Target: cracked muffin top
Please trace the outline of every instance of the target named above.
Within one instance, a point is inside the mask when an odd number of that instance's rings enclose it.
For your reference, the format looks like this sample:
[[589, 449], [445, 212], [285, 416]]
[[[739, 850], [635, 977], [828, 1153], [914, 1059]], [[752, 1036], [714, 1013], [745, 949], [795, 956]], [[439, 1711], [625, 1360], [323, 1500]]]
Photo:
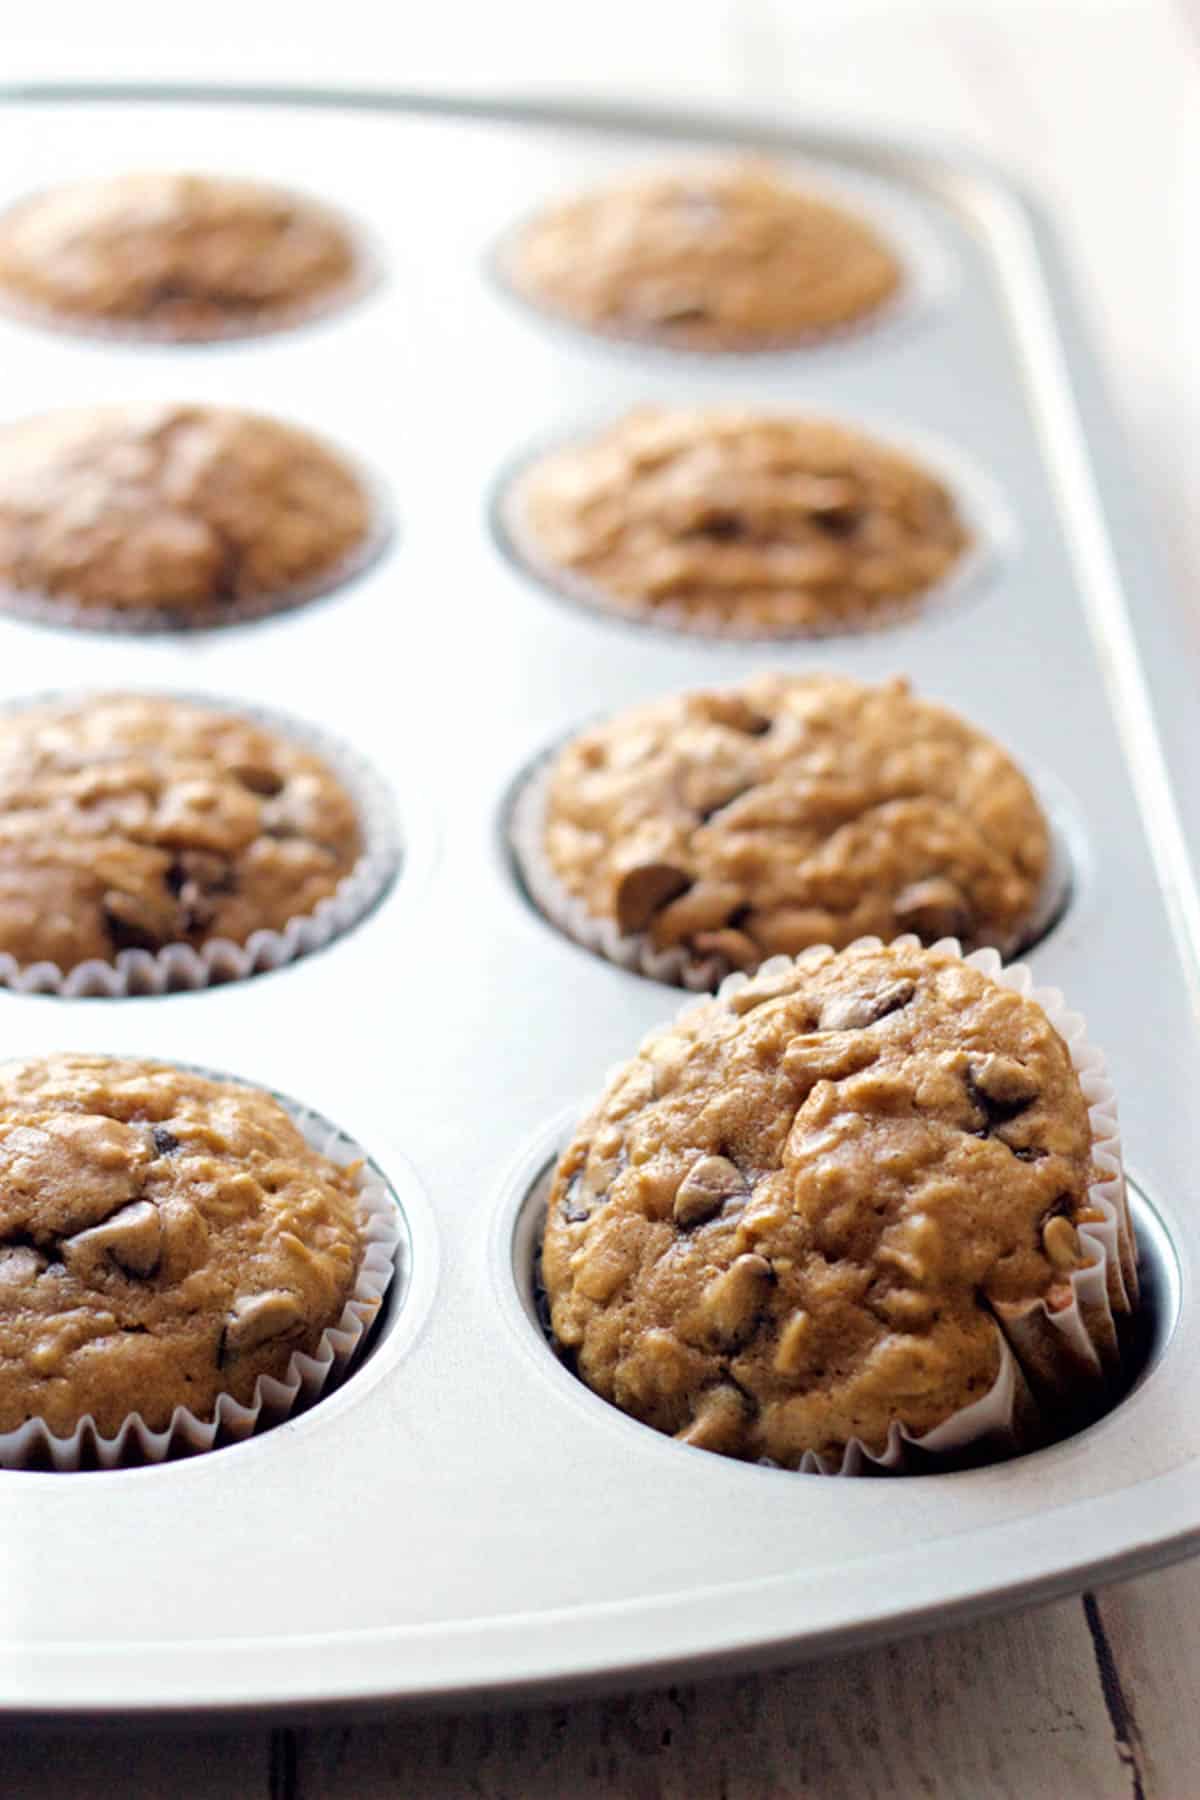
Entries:
[[855, 430], [822, 420], [729, 409], [645, 409], [633, 412], [591, 438], [550, 452], [519, 475], [503, 508], [515, 548], [535, 569], [580, 595], [645, 618], [719, 631], [807, 635], [871, 626], [910, 608], [951, 571], [969, 545], [969, 533], [947, 487], [917, 463]]
[[611, 921], [622, 934], [642, 934], [655, 951], [677, 946], [718, 968], [752, 970], [766, 957], [822, 944], [843, 946], [868, 933], [887, 939], [912, 931], [927, 942], [953, 935], [969, 946], [1010, 944], [1027, 927], [1041, 896], [1049, 859], [1048, 828], [1028, 781], [1000, 747], [941, 706], [917, 699], [902, 678], [874, 687], [835, 677], [763, 675], [732, 690], [676, 695], [631, 709], [578, 735], [559, 752], [549, 773], [543, 828], [543, 852], [557, 883], [595, 919]]
[[327, 765], [311, 751], [245, 719], [172, 699], [113, 695], [39, 705], [0, 715], [0, 947], [22, 966], [51, 961], [64, 973], [89, 958], [111, 961], [118, 952], [221, 938], [242, 944], [259, 928], [282, 929], [290, 918], [310, 915], [352, 869], [362, 850], [362, 831], [354, 802]]
[[174, 405], [63, 410], [0, 427], [0, 585], [17, 596], [115, 612], [160, 614], [172, 623], [214, 623], [261, 603], [286, 604], [337, 577], [365, 546], [372, 523], [370, 500], [360, 479], [332, 450], [303, 430], [270, 418], [217, 407]]
[[515, 234], [505, 257], [507, 278], [518, 293], [535, 305], [594, 331], [694, 350], [733, 351], [793, 345], [869, 317], [899, 291], [904, 275], [897, 257], [871, 224], [845, 208], [801, 189], [766, 162], [744, 160], [635, 174], [548, 208]]
[[324, 1330], [339, 1320], [362, 1258], [357, 1166], [340, 1167], [314, 1151], [278, 1101], [265, 1093], [153, 1062], [64, 1053], [0, 1066], [0, 1432], [40, 1418], [56, 1436], [68, 1436], [86, 1414], [107, 1437], [134, 1411], [154, 1430], [164, 1429], [177, 1405], [207, 1419], [222, 1392], [249, 1404], [260, 1374], [284, 1378], [293, 1351], [313, 1352]]
[[1066, 1046], [1039, 1006], [943, 951], [862, 943], [839, 953], [819, 949], [697, 1007], [646, 1039], [635, 1059], [617, 1072], [558, 1164], [548, 1205], [542, 1268], [555, 1336], [589, 1386], [648, 1425], [709, 1449], [796, 1468], [807, 1451], [835, 1460], [854, 1438], [879, 1455], [894, 1421], [921, 1436], [988, 1392], [1001, 1369], [1000, 1320], [1044, 1300], [1052, 1311], [1070, 1301], [1069, 1272], [1089, 1260], [1076, 1227], [1102, 1216], [1089, 1201], [1093, 1148], [1088, 1108]]
[[252, 181], [185, 173], [140, 173], [63, 185], [28, 197], [0, 217], [0, 297], [38, 314], [44, 322], [79, 329], [94, 327], [175, 340], [203, 340], [285, 326], [317, 309], [352, 283], [359, 270], [359, 258], [347, 227], [323, 206], [302, 197]]

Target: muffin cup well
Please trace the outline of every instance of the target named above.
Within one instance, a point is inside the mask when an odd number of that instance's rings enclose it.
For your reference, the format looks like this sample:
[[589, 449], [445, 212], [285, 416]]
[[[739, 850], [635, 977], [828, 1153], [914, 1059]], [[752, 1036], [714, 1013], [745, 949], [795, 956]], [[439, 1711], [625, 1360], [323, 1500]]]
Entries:
[[[799, 1472], [847, 1476], [875, 1473], [918, 1473], [1008, 1457], [1043, 1446], [1100, 1415], [1116, 1399], [1128, 1377], [1130, 1329], [1138, 1300], [1136, 1249], [1126, 1196], [1115, 1096], [1102, 1053], [1087, 1041], [1084, 1019], [1067, 1008], [1058, 989], [1036, 988], [1027, 965], [1003, 965], [996, 950], [982, 949], [964, 957], [956, 939], [944, 939], [934, 946], [1040, 1006], [1066, 1045], [1088, 1107], [1096, 1175], [1088, 1190], [1088, 1206], [1097, 1219], [1078, 1224], [1078, 1234], [1090, 1262], [1062, 1276], [1070, 1297], [1052, 1307], [1043, 1298], [1017, 1307], [993, 1308], [1000, 1368], [990, 1391], [919, 1437], [893, 1421], [882, 1453], [852, 1439], [837, 1460], [806, 1452]], [[737, 993], [751, 978], [738, 972], [722, 982], [717, 998]], [[775, 957], [763, 964], [758, 974], [779, 974], [791, 967], [793, 958]], [[900, 948], [919, 948], [919, 939], [909, 935], [895, 941]], [[859, 944], [879, 948], [878, 938], [863, 938]], [[695, 1002], [679, 1010], [678, 1019], [686, 1018]]]
[[[96, 317], [64, 311], [25, 297], [0, 282], [0, 314], [18, 323], [67, 336], [116, 345], [180, 348], [219, 344], [285, 333], [349, 309], [378, 287], [383, 277], [382, 257], [363, 225], [329, 203], [270, 183], [272, 193], [299, 202], [310, 216], [318, 216], [339, 228], [352, 248], [353, 264], [346, 278], [310, 297], [266, 308], [229, 312], [205, 328], [182, 329], [136, 320]], [[11, 213], [44, 196], [49, 190], [41, 189], [28, 193], [0, 215], [0, 228]]]
[[[281, 929], [262, 928], [250, 934], [244, 944], [216, 937], [197, 947], [180, 941], [154, 950], [123, 949], [110, 961], [91, 958], [65, 971], [52, 961], [21, 965], [9, 952], [0, 952], [0, 985], [16, 992], [74, 998], [119, 998], [198, 990], [278, 969], [333, 941], [356, 925], [384, 895], [402, 864], [403, 845], [390, 790], [371, 765], [341, 743], [309, 725], [273, 711], [188, 693], [162, 696], [252, 722], [320, 756], [352, 798], [362, 831], [363, 847], [358, 860], [333, 893], [319, 902], [312, 913], [289, 919]], [[5, 708], [1, 716], [57, 702], [77, 704], [104, 697], [103, 691], [44, 695]]]
[[0, 614], [55, 628], [136, 635], [162, 633], [177, 634], [212, 630], [252, 623], [289, 612], [331, 595], [364, 574], [385, 552], [395, 536], [395, 515], [383, 486], [340, 447], [308, 433], [354, 474], [366, 498], [369, 517], [364, 537], [341, 558], [307, 580], [276, 590], [197, 608], [107, 607], [79, 602], [66, 595], [49, 595], [35, 589], [14, 588], [0, 581]]
[[325, 1329], [313, 1353], [293, 1352], [284, 1379], [261, 1375], [249, 1406], [227, 1393], [218, 1396], [211, 1419], [202, 1419], [180, 1404], [165, 1428], [153, 1431], [139, 1413], [131, 1413], [112, 1437], [102, 1436], [90, 1415], [83, 1418], [69, 1437], [58, 1437], [38, 1418], [0, 1436], [0, 1467], [12, 1470], [47, 1469], [63, 1472], [153, 1464], [245, 1439], [312, 1405], [343, 1378], [378, 1316], [399, 1264], [402, 1286], [407, 1279], [405, 1239], [397, 1204], [385, 1180], [362, 1147], [320, 1115], [279, 1094], [277, 1098], [314, 1150], [343, 1166], [361, 1161], [364, 1166], [358, 1195], [362, 1219], [362, 1256], [355, 1282], [337, 1323]]
[[856, 348], [865, 340], [887, 341], [921, 323], [953, 290], [956, 275], [945, 245], [932, 229], [879, 184], [869, 187], [828, 171], [793, 167], [789, 171], [798, 190], [850, 213], [875, 229], [900, 266], [900, 279], [895, 289], [877, 304], [847, 319], [726, 346], [713, 346], [673, 341], [655, 333], [652, 326], [642, 331], [588, 322], [543, 300], [519, 280], [517, 265], [522, 238], [556, 199], [549, 195], [537, 209], [528, 211], [502, 233], [485, 258], [485, 268], [500, 293], [545, 327], [625, 353], [735, 363]]
[[839, 417], [836, 422], [858, 430], [937, 476], [952, 496], [969, 538], [955, 562], [940, 579], [911, 595], [875, 602], [862, 616], [815, 621], [802, 625], [777, 625], [739, 618], [734, 607], [687, 608], [667, 601], [653, 604], [623, 604], [602, 586], [546, 557], [525, 522], [524, 484], [545, 457], [601, 432], [605, 421], [595, 421], [534, 446], [500, 473], [491, 502], [491, 524], [496, 541], [514, 564], [553, 596], [628, 625], [674, 635], [738, 642], [784, 642], [860, 636], [927, 617], [971, 598], [1010, 556], [1017, 538], [1016, 526], [994, 482], [942, 442], [883, 421]]
[[[646, 933], [621, 933], [615, 921], [592, 913], [583, 899], [571, 893], [556, 872], [544, 849], [546, 813], [552, 769], [566, 738], [544, 753], [521, 780], [508, 812], [508, 842], [528, 896], [546, 919], [581, 947], [628, 971], [694, 992], [712, 992], [731, 972], [727, 960], [718, 956], [699, 957], [681, 945], [657, 950]], [[1051, 928], [1063, 910], [1071, 888], [1071, 864], [1064, 835], [1051, 810], [1047, 810], [1051, 856], [1036, 905], [1022, 928], [996, 947], [1002, 956], [1012, 956], [1035, 944]]]

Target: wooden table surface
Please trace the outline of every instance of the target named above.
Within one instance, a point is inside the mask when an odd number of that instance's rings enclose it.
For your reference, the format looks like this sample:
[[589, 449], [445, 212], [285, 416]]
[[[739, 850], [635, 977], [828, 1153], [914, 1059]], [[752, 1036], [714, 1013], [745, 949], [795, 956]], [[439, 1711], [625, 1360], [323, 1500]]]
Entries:
[[[34, 7], [5, 22], [7, 76], [173, 75], [215, 79], [266, 77], [634, 94], [659, 98], [791, 102], [797, 112], [940, 130], [998, 154], [1040, 188], [1056, 208], [1179, 595], [1181, 632], [1200, 623], [1200, 360], [1183, 330], [1200, 316], [1200, 0], [658, 0], [608, 0], [587, 10], [567, 0], [445, 0], [421, 9], [342, 0], [313, 20], [293, 4], [215, 0], [191, 12], [138, 0]], [[563, 1706], [349, 1726], [177, 1734], [123, 1731], [92, 1738], [37, 1732], [0, 1734], [0, 1794], [7, 1800], [113, 1795], [126, 1800], [333, 1800], [467, 1796], [519, 1800], [617, 1795], [646, 1800], [800, 1800], [801, 1796], [954, 1800], [1195, 1800], [1200, 1788], [1200, 1560], [1102, 1592], [892, 1646], [766, 1675]]]

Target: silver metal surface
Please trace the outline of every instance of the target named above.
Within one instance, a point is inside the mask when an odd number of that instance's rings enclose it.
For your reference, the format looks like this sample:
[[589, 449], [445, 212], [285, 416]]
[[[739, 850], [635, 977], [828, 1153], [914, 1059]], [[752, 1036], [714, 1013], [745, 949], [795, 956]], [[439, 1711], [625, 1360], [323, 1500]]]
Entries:
[[[404, 1195], [412, 1246], [412, 1289], [375, 1353], [341, 1391], [307, 1415], [246, 1444], [162, 1468], [80, 1476], [0, 1474], [0, 1709], [16, 1714], [427, 1704], [746, 1666], [884, 1637], [1148, 1568], [1200, 1546], [1200, 1219], [1191, 1187], [1200, 1159], [1197, 902], [1161, 745], [1184, 766], [1189, 678], [1105, 410], [1043, 230], [1001, 179], [957, 158], [772, 122], [369, 94], [0, 90], [0, 201], [77, 173], [172, 165], [252, 172], [319, 193], [359, 217], [381, 249], [384, 282], [350, 312], [280, 336], [188, 349], [101, 343], [0, 323], [7, 413], [125, 398], [195, 398], [271, 410], [316, 428], [360, 455], [391, 491], [400, 529], [388, 552], [341, 594], [255, 626], [173, 637], [94, 636], [0, 618], [0, 699], [52, 687], [132, 685], [276, 705], [348, 740], [395, 785], [407, 865], [383, 903], [346, 938], [276, 974], [197, 994], [104, 1003], [0, 994], [6, 1054], [70, 1047], [150, 1052], [218, 1066], [298, 1096], [363, 1141]], [[541, 747], [589, 716], [690, 684], [730, 681], [763, 667], [837, 669], [869, 680], [903, 670], [1052, 778], [1074, 821], [1071, 904], [1030, 958], [1038, 981], [1062, 987], [1109, 1055], [1164, 1319], [1178, 1320], [1133, 1396], [1093, 1429], [1036, 1456], [972, 1472], [889, 1481], [789, 1477], [685, 1450], [603, 1406], [565, 1377], [530, 1327], [514, 1275], [513, 1232], [562, 1114], [684, 996], [603, 963], [563, 940], [525, 904], [502, 847], [501, 809], [513, 778]], [[932, 435], [996, 484], [1017, 536], [971, 600], [882, 632], [808, 644], [724, 644], [639, 630], [554, 599], [496, 548], [486, 511], [496, 474], [532, 444], [645, 400], [721, 400], [804, 407]], [[695, 145], [772, 146], [937, 245], [947, 276], [934, 301], [904, 327], [821, 349], [715, 359], [640, 350], [549, 328], [499, 292], [486, 267], [492, 245], [520, 212], [601, 173]]]

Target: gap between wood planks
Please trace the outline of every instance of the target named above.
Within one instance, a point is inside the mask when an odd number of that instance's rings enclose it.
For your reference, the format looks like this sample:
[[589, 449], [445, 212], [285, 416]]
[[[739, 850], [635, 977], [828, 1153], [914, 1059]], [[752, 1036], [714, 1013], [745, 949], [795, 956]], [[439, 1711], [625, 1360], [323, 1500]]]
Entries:
[[[1089, 1591], [1077, 1602], [771, 1675], [590, 1702], [461, 1717], [397, 1719], [393, 1724], [271, 1732], [268, 1762], [268, 1800], [375, 1800], [474, 1795], [483, 1800], [582, 1800], [583, 1793], [641, 1800], [820, 1800], [826, 1795], [986, 1799], [1017, 1794], [1032, 1800], [1097, 1800], [1104, 1795], [1156, 1800], [1147, 1778], [1141, 1731], [1098, 1598]], [[1093, 1717], [1081, 1717], [1066, 1680], [1058, 1709], [1032, 1717], [1016, 1682], [1011, 1716], [1004, 1706], [1005, 1649], [1016, 1647], [1018, 1668], [1035, 1660], [1041, 1646], [1050, 1687], [1060, 1661], [1071, 1661], [1069, 1643], [1049, 1643], [1081, 1615], [1100, 1700]], [[890, 1710], [915, 1716], [930, 1670], [925, 1755], [903, 1756], [909, 1728], [886, 1732]], [[971, 1697], [984, 1701], [993, 1741], [967, 1755], [954, 1738], [972, 1738], [978, 1725]], [[968, 1669], [962, 1689], [938, 1688], [938, 1663]], [[890, 1662], [909, 1691], [907, 1699], [878, 1674]], [[830, 1700], [841, 1688], [851, 1704], [840, 1722]], [[781, 1692], [791, 1718], [767, 1717]], [[714, 1719], [713, 1744], [705, 1745], [704, 1718]], [[1063, 1750], [1055, 1738], [1074, 1732], [1079, 1738]], [[818, 1717], [805, 1717], [810, 1694]], [[1160, 1800], [1183, 1800], [1174, 1788]]]

